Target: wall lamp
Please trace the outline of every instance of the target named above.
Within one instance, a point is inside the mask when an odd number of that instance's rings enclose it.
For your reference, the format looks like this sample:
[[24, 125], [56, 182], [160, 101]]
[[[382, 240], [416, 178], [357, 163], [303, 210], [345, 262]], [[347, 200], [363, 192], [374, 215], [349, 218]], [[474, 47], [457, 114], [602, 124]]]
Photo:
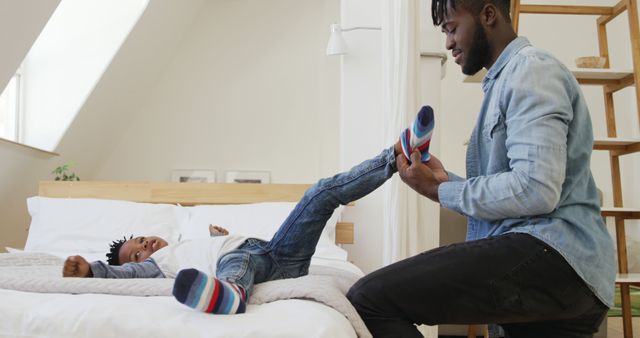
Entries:
[[347, 32], [355, 30], [381, 30], [381, 27], [355, 27], [343, 29], [339, 24], [333, 24], [330, 26], [331, 34], [327, 46], [326, 51], [326, 55], [344, 55], [348, 53], [348, 46], [342, 34], [343, 32]]

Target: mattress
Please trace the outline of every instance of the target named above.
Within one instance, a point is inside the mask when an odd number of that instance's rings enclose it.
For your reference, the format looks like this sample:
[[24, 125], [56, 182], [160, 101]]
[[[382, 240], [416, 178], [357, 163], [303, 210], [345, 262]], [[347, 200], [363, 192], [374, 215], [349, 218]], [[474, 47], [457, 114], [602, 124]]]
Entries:
[[[145, 297], [92, 294], [78, 294], [34, 293], [0, 289], [0, 337], [123, 337], [142, 336], [165, 337], [343, 337], [356, 337], [356, 333], [350, 323], [341, 313], [330, 307], [314, 301], [298, 299], [281, 300], [259, 305], [249, 305], [246, 313], [237, 315], [213, 315], [197, 312], [177, 302], [171, 297]], [[312, 265], [338, 268], [363, 275], [355, 265], [345, 261], [326, 259], [313, 259]]]

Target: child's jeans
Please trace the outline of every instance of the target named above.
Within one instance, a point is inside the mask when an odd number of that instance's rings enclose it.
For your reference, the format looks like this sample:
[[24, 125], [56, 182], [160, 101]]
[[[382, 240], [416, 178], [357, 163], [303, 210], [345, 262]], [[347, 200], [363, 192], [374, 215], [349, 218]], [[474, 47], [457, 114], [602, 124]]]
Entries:
[[299, 277], [307, 274], [312, 256], [326, 222], [337, 207], [364, 197], [379, 187], [397, 171], [393, 148], [389, 148], [374, 158], [363, 162], [346, 172], [321, 180], [307, 190], [302, 198], [269, 242], [256, 239], [248, 239], [239, 248], [224, 255], [218, 260], [216, 277], [234, 283], [242, 286], [249, 296], [253, 284], [278, 279]]

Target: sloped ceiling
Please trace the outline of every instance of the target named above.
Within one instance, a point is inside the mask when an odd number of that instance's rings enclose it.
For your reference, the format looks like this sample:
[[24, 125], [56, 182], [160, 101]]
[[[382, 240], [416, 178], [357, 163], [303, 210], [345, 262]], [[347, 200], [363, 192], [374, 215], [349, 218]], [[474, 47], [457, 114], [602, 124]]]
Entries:
[[[50, 173], [53, 168], [70, 160], [82, 164], [82, 177], [89, 180], [98, 166], [102, 163], [104, 154], [108, 153], [114, 141], [119, 139], [129, 120], [136, 111], [135, 106], [147, 87], [152, 86], [163, 73], [167, 64], [172, 61], [176, 51], [193, 22], [205, 0], [150, 0], [149, 5], [84, 104], [55, 151], [62, 156], [51, 156], [10, 143], [0, 142], [0, 216], [0, 253], [7, 246], [23, 248], [30, 219], [26, 209], [26, 198], [37, 194], [38, 181], [52, 178]], [[1, 0], [0, 8], [0, 41], [4, 42], [5, 18], [12, 16], [5, 11], [14, 9], [5, 7], [15, 4], [16, 8], [22, 8], [29, 21], [33, 21], [32, 14], [42, 12], [41, 5], [47, 8], [50, 16], [56, 6], [47, 5], [52, 2], [57, 5], [60, 0]], [[4, 48], [0, 60], [0, 71], [4, 74], [5, 68], [10, 69], [0, 80], [4, 82], [9, 79], [25, 55], [15, 56], [10, 60], [4, 58]], [[26, 53], [37, 36], [38, 31], [26, 42], [14, 35], [10, 36], [13, 45], [27, 45], [22, 54]], [[31, 4], [33, 8], [21, 6], [21, 2]], [[45, 17], [38, 28], [42, 29], [46, 21]], [[9, 62], [16, 66], [6, 66]]]
[[0, 3], [0, 46], [2, 46], [2, 53], [0, 53], [0, 91], [3, 90], [17, 69], [41, 31], [60, 2], [60, 0], [2, 0]]

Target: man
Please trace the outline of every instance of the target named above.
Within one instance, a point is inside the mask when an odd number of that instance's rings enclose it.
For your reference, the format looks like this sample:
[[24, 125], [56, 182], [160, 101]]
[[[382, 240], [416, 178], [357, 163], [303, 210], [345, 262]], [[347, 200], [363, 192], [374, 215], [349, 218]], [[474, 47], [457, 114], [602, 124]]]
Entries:
[[508, 0], [432, 0], [432, 20], [446, 35], [446, 45], [465, 74], [472, 75], [484, 67], [489, 69], [482, 86], [485, 96], [467, 151], [467, 179], [448, 173], [434, 155], [427, 163], [421, 163], [419, 151], [412, 153], [410, 161], [403, 155], [397, 156], [397, 167], [403, 181], [422, 195], [468, 217], [467, 242], [434, 249], [383, 268], [366, 276], [353, 286], [348, 296], [375, 337], [421, 337], [414, 325], [493, 323], [501, 325], [508, 337], [592, 337], [613, 301], [615, 271], [612, 241], [602, 221], [596, 188], [589, 168], [593, 134], [588, 110], [578, 83], [563, 64], [547, 53], [531, 46], [527, 39], [516, 35], [510, 23]]

